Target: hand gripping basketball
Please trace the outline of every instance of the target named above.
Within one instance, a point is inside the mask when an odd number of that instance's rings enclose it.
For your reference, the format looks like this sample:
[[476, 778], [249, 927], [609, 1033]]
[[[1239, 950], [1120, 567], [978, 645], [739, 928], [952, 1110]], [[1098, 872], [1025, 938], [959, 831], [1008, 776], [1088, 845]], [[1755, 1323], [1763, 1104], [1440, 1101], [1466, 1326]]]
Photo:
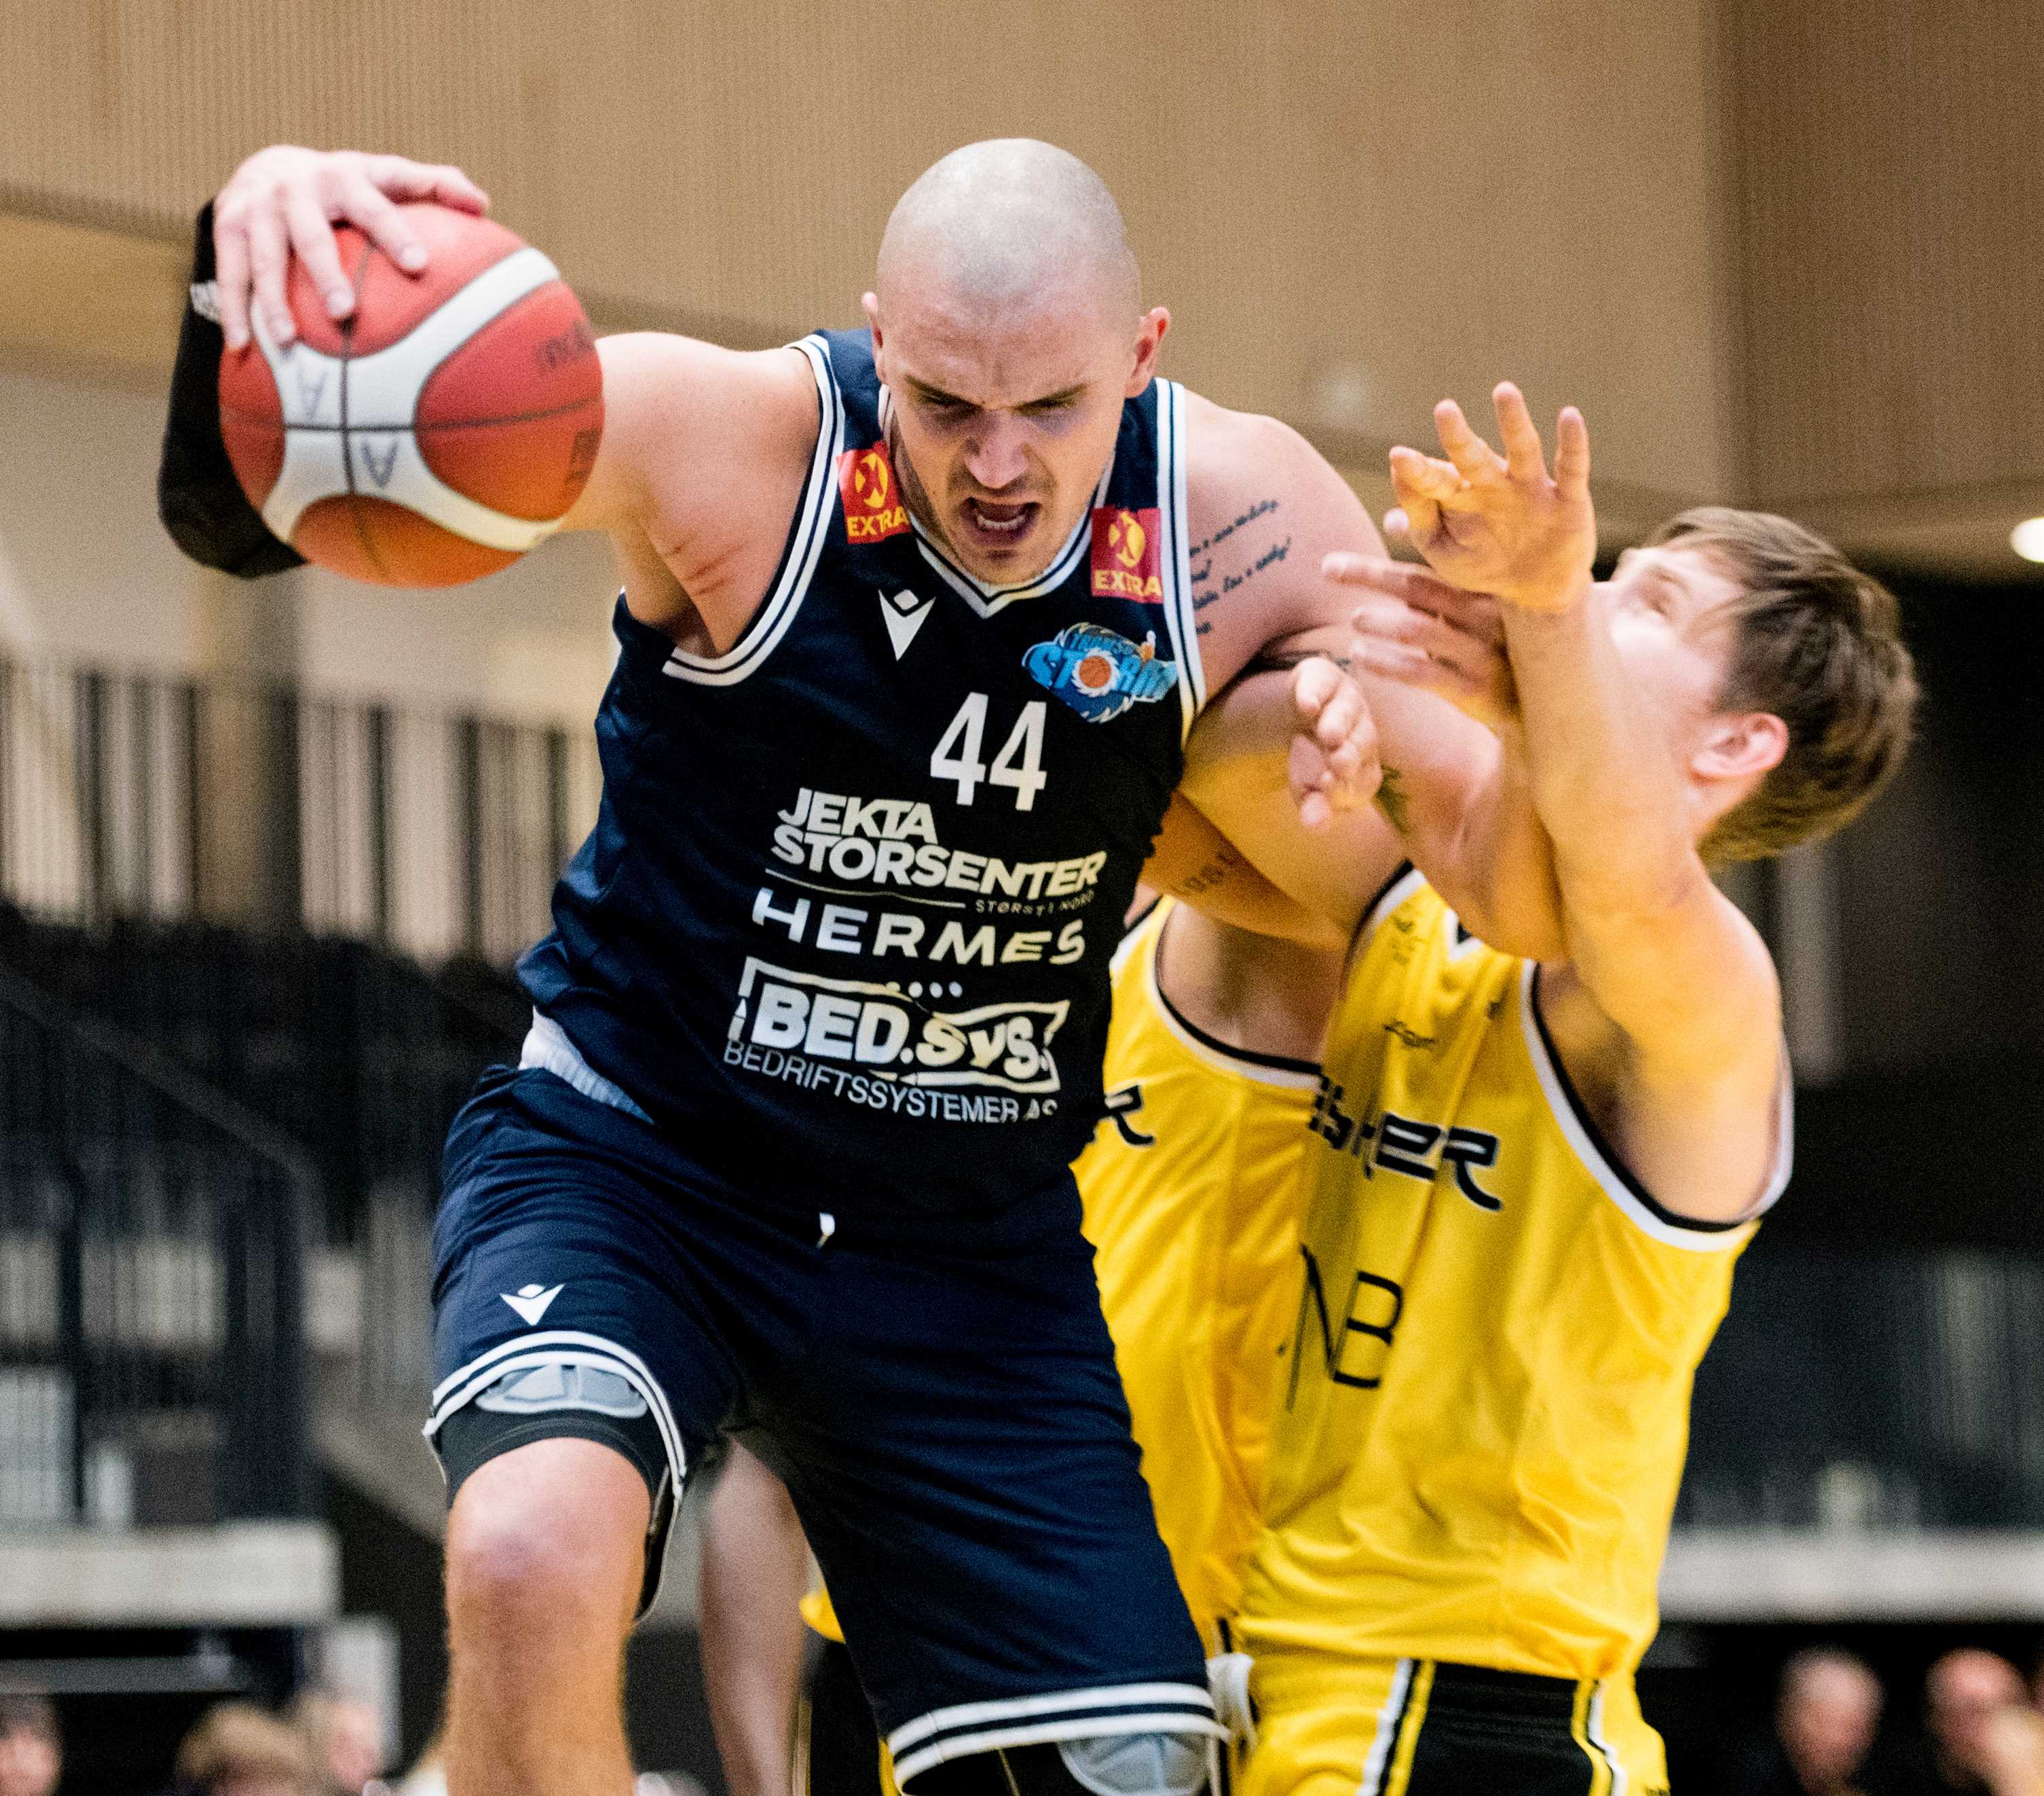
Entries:
[[302, 259], [292, 261], [286, 290], [296, 333], [281, 342], [261, 306], [253, 310], [253, 346], [223, 352], [220, 374], [221, 428], [239, 481], [271, 532], [313, 560], [355, 578], [387, 584], [436, 586], [474, 579], [514, 560], [556, 529], [587, 480], [601, 437], [603, 415], [600, 362], [582, 308], [547, 257], [491, 221], [436, 204], [397, 207], [409, 237], [428, 252], [423, 273], [407, 275], [355, 227], [340, 226], [334, 240], [355, 302], [339, 321]]

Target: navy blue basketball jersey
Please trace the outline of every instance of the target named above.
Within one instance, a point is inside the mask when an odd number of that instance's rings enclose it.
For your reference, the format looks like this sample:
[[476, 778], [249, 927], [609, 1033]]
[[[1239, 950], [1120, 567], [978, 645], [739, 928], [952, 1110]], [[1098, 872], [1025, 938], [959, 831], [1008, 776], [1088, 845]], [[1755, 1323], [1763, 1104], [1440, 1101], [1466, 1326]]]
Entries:
[[694, 655], [617, 607], [621, 656], [596, 723], [605, 778], [599, 821], [555, 888], [553, 929], [521, 963], [527, 989], [585, 1059], [713, 1173], [768, 1198], [812, 1210], [960, 1210], [1001, 1205], [1060, 1176], [1100, 1115], [1110, 961], [1132, 891], [1181, 769], [1183, 740], [1204, 696], [1188, 579], [1182, 392], [1162, 379], [1125, 404], [1115, 454], [1078, 529], [1035, 579], [994, 587], [965, 573], [909, 515], [889, 450], [889, 401], [863, 331], [804, 339], [821, 401], [820, 437], [778, 573], [753, 621], [727, 653]]

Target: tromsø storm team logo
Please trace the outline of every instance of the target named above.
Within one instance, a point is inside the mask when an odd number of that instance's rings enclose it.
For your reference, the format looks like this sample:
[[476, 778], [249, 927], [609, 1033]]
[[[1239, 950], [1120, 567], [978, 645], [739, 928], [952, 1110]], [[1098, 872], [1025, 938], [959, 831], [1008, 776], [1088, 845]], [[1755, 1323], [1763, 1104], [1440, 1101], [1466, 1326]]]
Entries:
[[1119, 716], [1137, 703], [1158, 701], [1174, 687], [1178, 671], [1176, 663], [1157, 657], [1155, 633], [1148, 633], [1140, 645], [1112, 630], [1091, 623], [1068, 625], [1053, 640], [1033, 645], [1023, 657], [1023, 665], [1033, 679], [1089, 722], [1105, 722]]

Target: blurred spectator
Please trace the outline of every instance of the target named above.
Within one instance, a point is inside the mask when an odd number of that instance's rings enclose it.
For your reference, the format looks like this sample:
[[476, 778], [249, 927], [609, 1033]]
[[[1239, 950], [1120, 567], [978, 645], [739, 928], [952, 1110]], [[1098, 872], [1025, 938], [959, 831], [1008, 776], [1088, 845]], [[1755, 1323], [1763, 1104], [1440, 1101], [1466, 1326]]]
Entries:
[[1773, 1740], [1754, 1752], [1733, 1786], [1735, 1796], [1862, 1796], [1856, 1779], [1873, 1744], [1885, 1698], [1881, 1686], [1869, 1667], [1858, 1657], [1841, 1649], [1817, 1647], [1798, 1652], [1788, 1660], [1781, 1675]]
[[378, 1777], [383, 1768], [382, 1718], [373, 1705], [315, 1691], [306, 1691], [294, 1703], [292, 1717], [302, 1733], [322, 1796], [359, 1796], [370, 1781]]
[[209, 1709], [180, 1745], [175, 1763], [177, 1786], [182, 1796], [321, 1796], [303, 1738], [298, 1729], [249, 1703], [227, 1702]]
[[1909, 1796], [1944, 1796], [1949, 1791], [1975, 1796], [2044, 1796], [2044, 1721], [2031, 1706], [2023, 1679], [2012, 1664], [1996, 1654], [1970, 1648], [1948, 1653], [1931, 1667], [1926, 1684], [1926, 1724], [1931, 1749], [1930, 1764]]
[[61, 1739], [55, 1706], [49, 1698], [40, 1694], [0, 1692], [0, 1796], [52, 1796], [60, 1781], [62, 1767]]

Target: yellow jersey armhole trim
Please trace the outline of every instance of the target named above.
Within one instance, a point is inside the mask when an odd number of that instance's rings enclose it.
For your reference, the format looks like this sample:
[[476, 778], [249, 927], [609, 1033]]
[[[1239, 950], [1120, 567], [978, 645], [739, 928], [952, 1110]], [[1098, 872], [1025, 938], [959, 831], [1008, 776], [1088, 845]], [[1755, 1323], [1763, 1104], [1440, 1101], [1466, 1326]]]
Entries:
[[1143, 998], [1177, 1043], [1193, 1057], [1216, 1071], [1249, 1082], [1281, 1089], [1316, 1092], [1322, 1072], [1320, 1065], [1235, 1048], [1201, 1030], [1174, 1006], [1158, 983], [1157, 963], [1163, 928], [1169, 917], [1163, 910], [1166, 900], [1151, 913], [1147, 939], [1131, 944], [1143, 955], [1141, 973]]
[[1613, 1203], [1640, 1231], [1660, 1244], [1689, 1252], [1709, 1254], [1743, 1246], [1759, 1220], [1785, 1189], [1792, 1166], [1792, 1085], [1784, 1063], [1774, 1167], [1762, 1197], [1745, 1217], [1723, 1225], [1685, 1220], [1656, 1206], [1593, 1135], [1550, 1045], [1537, 1010], [1537, 962], [1526, 961], [1521, 967], [1516, 992], [1522, 1041], [1550, 1117], [1579, 1163]]

